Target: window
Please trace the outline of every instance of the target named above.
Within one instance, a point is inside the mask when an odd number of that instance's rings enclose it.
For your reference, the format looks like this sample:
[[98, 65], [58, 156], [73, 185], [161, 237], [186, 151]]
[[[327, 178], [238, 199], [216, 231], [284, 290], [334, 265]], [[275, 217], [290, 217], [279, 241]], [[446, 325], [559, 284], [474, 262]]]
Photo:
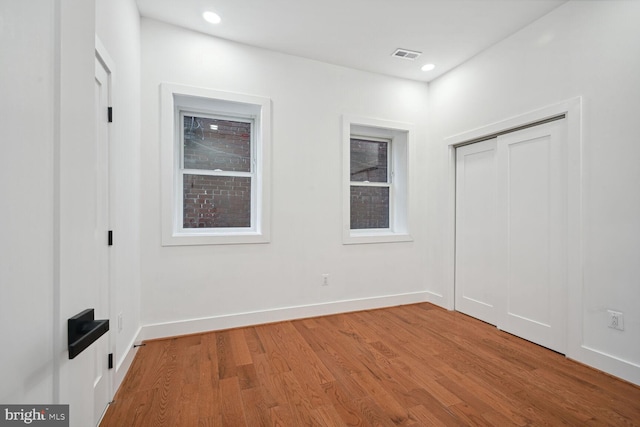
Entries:
[[269, 199], [269, 144], [270, 103], [268, 99], [204, 89], [162, 84], [162, 124], [163, 245], [223, 244], [228, 243], [260, 243], [269, 241], [268, 203]]
[[182, 162], [180, 170], [182, 185], [182, 220], [184, 229], [193, 228], [250, 228], [252, 221], [252, 196], [256, 194], [254, 188], [253, 147], [252, 136], [253, 120], [217, 117], [182, 111], [180, 115], [182, 126]]
[[409, 140], [411, 125], [379, 120], [345, 116], [343, 126], [344, 162], [345, 188], [344, 197], [343, 242], [347, 244], [408, 241], [412, 240], [408, 232], [408, 200]]
[[351, 137], [350, 142], [350, 229], [389, 229], [390, 221], [390, 206], [392, 197], [391, 178], [391, 171], [389, 166], [391, 141], [369, 137]]

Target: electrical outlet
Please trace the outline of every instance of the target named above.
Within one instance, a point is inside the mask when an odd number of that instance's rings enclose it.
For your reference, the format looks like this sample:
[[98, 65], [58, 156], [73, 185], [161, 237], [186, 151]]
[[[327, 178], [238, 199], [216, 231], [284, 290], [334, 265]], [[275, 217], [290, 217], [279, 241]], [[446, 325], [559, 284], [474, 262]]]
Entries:
[[329, 274], [323, 274], [321, 275], [322, 279], [321, 286], [328, 286], [329, 284]]
[[610, 328], [622, 331], [624, 330], [624, 322], [623, 313], [610, 310], [607, 310], [609, 315], [608, 326]]

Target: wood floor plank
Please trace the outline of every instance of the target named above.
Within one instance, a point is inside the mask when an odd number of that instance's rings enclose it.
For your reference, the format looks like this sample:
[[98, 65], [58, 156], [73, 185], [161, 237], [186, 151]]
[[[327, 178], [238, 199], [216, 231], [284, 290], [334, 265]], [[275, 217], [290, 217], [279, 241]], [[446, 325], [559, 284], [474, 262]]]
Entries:
[[351, 394], [349, 388], [345, 388], [346, 381], [338, 380], [332, 383], [324, 384], [323, 388], [325, 392], [330, 399], [333, 406], [347, 425], [353, 425], [352, 422], [357, 422], [360, 418], [356, 414], [352, 414], [349, 409], [351, 401], [355, 398], [362, 398], [367, 395], [358, 386], [358, 390], [361, 390], [358, 395]]
[[198, 384], [184, 384], [181, 389], [179, 400], [179, 403], [175, 409], [176, 413], [173, 421], [174, 425], [189, 426], [194, 426], [198, 424], [199, 417], [198, 398]]
[[270, 408], [271, 424], [272, 427], [285, 427], [294, 426], [293, 416], [290, 409], [287, 405]]
[[198, 406], [199, 418], [213, 424], [213, 420], [219, 418], [220, 410], [218, 365], [216, 337], [215, 333], [203, 335], [200, 348], [200, 374], [198, 392]]
[[236, 377], [236, 365], [231, 340], [231, 335], [230, 331], [223, 331], [216, 334], [216, 350], [218, 362], [218, 375], [221, 380], [224, 379]]
[[233, 354], [236, 366], [247, 365], [252, 363], [251, 353], [248, 345], [244, 331], [240, 329], [229, 330], [229, 336], [231, 344]]
[[[484, 419], [501, 420], [500, 424], [504, 424], [507, 419], [508, 424], [519, 425], [527, 425], [531, 421], [522, 415], [523, 408], [521, 403], [512, 397], [514, 391], [488, 386], [486, 382], [477, 379], [474, 373], [468, 373], [464, 377], [459, 373], [451, 370], [447, 372], [445, 379], [454, 383], [465, 383], [464, 393], [468, 392], [476, 402], [472, 405], [476, 408], [480, 408], [481, 405], [487, 405], [487, 410], [482, 413]], [[463, 402], [470, 403], [472, 402], [467, 395], [462, 395], [459, 391], [457, 394]]]
[[180, 353], [179, 368], [179, 374], [181, 377], [184, 384], [198, 384], [200, 380], [200, 364], [201, 360], [200, 356], [201, 348], [200, 340], [197, 345], [187, 347]]
[[347, 369], [346, 371], [343, 366], [333, 357], [327, 353], [323, 352], [317, 353], [325, 365], [332, 373], [336, 380], [322, 385], [323, 390], [327, 393], [327, 390], [335, 390], [329, 395], [335, 397], [337, 392], [343, 395], [346, 399], [357, 398], [366, 396], [366, 393], [354, 380]]
[[372, 375], [369, 373], [360, 372], [352, 375], [356, 381], [383, 412], [389, 418], [397, 425], [406, 425], [410, 418], [408, 408], [403, 407], [395, 398], [393, 394], [385, 387], [377, 375]]
[[311, 374], [309, 370], [304, 369], [303, 365], [295, 366], [294, 367], [291, 372], [296, 378], [297, 382], [304, 391], [304, 392], [312, 406], [314, 408], [328, 404], [329, 400], [322, 388], [322, 384], [326, 384], [326, 381], [321, 382], [315, 381], [315, 377]]
[[[425, 408], [430, 413], [429, 419], [437, 420], [436, 424], [444, 423], [446, 425], [463, 425], [462, 421], [450, 410], [451, 406], [444, 405], [425, 389], [414, 389], [404, 396], [405, 405], [410, 408], [415, 408], [421, 406]], [[424, 414], [419, 416], [419, 412], [415, 414], [418, 419], [424, 418]]]
[[258, 336], [264, 347], [265, 353], [268, 357], [271, 370], [280, 373], [290, 371], [290, 368], [287, 362], [286, 351], [283, 344], [281, 333], [277, 328], [277, 324], [271, 325], [263, 325], [255, 327]]
[[351, 326], [364, 338], [366, 342], [370, 343], [375, 341], [379, 341], [380, 336], [379, 329], [375, 328], [375, 325], [369, 323], [366, 319], [367, 312], [357, 312], [353, 313], [349, 313], [348, 318]]
[[172, 339], [161, 341], [148, 343], [146, 346], [139, 349], [138, 354], [145, 358], [143, 365], [144, 366], [139, 385], [136, 389], [152, 389], [158, 387], [162, 382], [163, 377], [166, 373], [167, 367], [170, 362], [171, 355], [174, 354], [176, 341]]
[[254, 369], [256, 373], [256, 378], [258, 383], [258, 387], [265, 405], [270, 408], [286, 404], [286, 395], [282, 393], [273, 381], [274, 373], [271, 368], [271, 366], [267, 355], [263, 353], [253, 356], [254, 362]]
[[346, 353], [346, 349], [350, 347], [342, 341], [343, 337], [335, 335], [333, 338], [330, 333], [318, 328], [315, 335], [322, 341], [322, 349], [316, 352], [321, 361], [325, 364], [334, 377], [348, 375], [359, 371], [363, 369], [355, 354]]
[[[464, 425], [470, 426], [485, 427], [496, 427], [492, 423], [484, 418], [481, 413], [478, 412], [477, 409], [462, 401], [461, 403], [454, 405], [449, 408], [458, 418], [464, 422]], [[510, 425], [506, 423], [502, 423], [502, 425]]]
[[147, 342], [139, 348], [129, 371], [101, 423], [102, 427], [279, 426], [283, 427], [314, 426], [555, 426], [559, 425], [594, 426], [640, 426], [640, 388], [570, 360], [556, 353], [498, 330], [494, 327], [462, 314], [445, 310], [427, 303], [269, 324]]
[[260, 339], [254, 327], [250, 327], [248, 328], [243, 328], [245, 338], [250, 354], [259, 354], [264, 353], [264, 348]]
[[423, 389], [436, 398], [442, 405], [449, 406], [457, 404], [461, 402], [460, 398], [444, 386], [437, 381], [442, 375], [439, 370], [437, 375], [433, 375], [430, 371], [430, 367], [417, 364], [412, 360], [406, 358], [401, 360], [397, 359], [393, 360], [393, 365], [410, 377], [415, 379], [419, 388]]
[[347, 426], [347, 425], [336, 410], [334, 406], [329, 405], [319, 407], [314, 410], [317, 415], [318, 419], [322, 421], [326, 427], [338, 427]]
[[336, 411], [345, 424], [349, 426], [366, 426], [367, 424], [365, 419], [363, 415], [360, 411], [358, 407], [350, 400], [345, 398], [334, 401], [333, 406]]
[[[121, 425], [142, 426], [149, 425], [149, 420], [154, 416], [151, 412], [152, 407], [150, 402], [154, 399], [155, 393], [155, 389], [151, 390], [146, 390], [134, 393], [126, 398], [116, 401], [110, 405], [104, 420], [102, 422], [103, 425], [123, 426]], [[107, 417], [112, 413], [113, 417]]]
[[178, 351], [176, 339], [171, 339], [171, 346], [165, 347], [165, 351], [160, 376], [154, 383], [154, 387], [148, 413], [154, 421], [155, 425], [172, 425], [176, 408], [179, 403], [180, 387], [180, 381]]
[[592, 418], [575, 412], [572, 408], [568, 408], [560, 396], [560, 392], [556, 397], [557, 401], [549, 401], [547, 397], [533, 389], [529, 390], [523, 390], [515, 394], [516, 397], [523, 401], [527, 402], [532, 413], [539, 417], [545, 417], [549, 414], [553, 414], [553, 418], [557, 424], [572, 425], [584, 425], [587, 420]]
[[363, 358], [362, 362], [368, 370], [368, 373], [354, 374], [364, 378], [362, 387], [366, 390], [365, 382], [370, 382], [374, 379], [370, 393], [374, 394], [374, 390], [383, 390], [391, 395], [393, 399], [398, 401], [401, 406], [405, 409], [409, 407], [405, 403], [404, 397], [413, 390], [418, 387], [417, 383], [398, 371], [394, 370], [390, 363], [385, 359], [374, 359], [373, 361], [367, 358]]
[[287, 396], [288, 403], [294, 417], [294, 425], [307, 426], [316, 425], [320, 425], [320, 423], [313, 415], [314, 405], [310, 402], [315, 397], [312, 395], [308, 395], [297, 380], [296, 375], [291, 371], [279, 374], [279, 379], [282, 381], [283, 387]]
[[257, 387], [258, 382], [257, 375], [253, 363], [245, 365], [237, 366], [236, 371], [241, 391], [244, 390]]
[[335, 379], [331, 373], [324, 365], [311, 347], [306, 339], [310, 335], [303, 332], [309, 332], [305, 329], [302, 329], [303, 333], [296, 327], [295, 333], [290, 333], [290, 338], [294, 342], [289, 346], [293, 352], [294, 351], [301, 356], [300, 359], [303, 363], [295, 365], [291, 369], [308, 375], [310, 380], [318, 384], [322, 384], [334, 381]]
[[350, 402], [353, 409], [358, 412], [361, 417], [361, 424], [357, 424], [355, 425], [369, 426], [392, 427], [396, 425], [392, 420], [376, 403], [373, 399], [367, 397]]
[[[408, 409], [411, 417], [414, 421], [413, 425], [420, 426], [427, 426], [440, 427], [444, 426], [453, 425], [453, 424], [445, 422], [434, 416], [433, 411], [429, 410], [422, 405], [418, 405]], [[460, 423], [456, 425], [463, 425]]]
[[248, 426], [266, 426], [271, 425], [270, 407], [266, 403], [260, 390], [256, 388], [242, 390], [241, 394], [246, 420]]
[[198, 423], [198, 427], [219, 427], [223, 425], [221, 415], [205, 417], [199, 419]]
[[240, 386], [236, 377], [231, 377], [220, 380], [220, 389], [221, 409], [222, 423], [224, 426], [245, 427], [247, 424], [244, 413], [244, 407], [242, 402]]

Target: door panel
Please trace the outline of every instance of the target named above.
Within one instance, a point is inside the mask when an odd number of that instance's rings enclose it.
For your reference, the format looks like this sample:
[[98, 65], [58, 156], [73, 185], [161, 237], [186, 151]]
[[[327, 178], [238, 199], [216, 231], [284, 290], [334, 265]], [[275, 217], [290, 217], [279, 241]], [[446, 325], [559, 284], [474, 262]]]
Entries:
[[502, 299], [498, 327], [506, 331], [560, 352], [565, 352], [566, 302], [566, 218], [567, 214], [566, 195], [566, 163], [564, 129], [564, 121], [557, 121], [498, 137], [498, 166], [499, 172], [498, 211], [502, 218], [498, 243], [498, 256], [504, 261], [500, 284]]
[[494, 325], [497, 319], [495, 311], [496, 271], [494, 243], [496, 232], [496, 195], [497, 191], [496, 172], [496, 139], [457, 148], [456, 153], [456, 271], [455, 302], [457, 310]]
[[[94, 229], [94, 241], [97, 259], [95, 264], [99, 266], [94, 282], [89, 285], [94, 287], [95, 314], [97, 319], [105, 319], [110, 317], [110, 303], [109, 299], [110, 287], [110, 251], [107, 245], [109, 225], [109, 181], [110, 177], [109, 168], [109, 131], [107, 119], [107, 109], [109, 105], [109, 80], [108, 72], [97, 58], [95, 64], [95, 97], [96, 133], [94, 140], [96, 157], [95, 162], [95, 180], [96, 186], [93, 198], [95, 212]], [[92, 352], [94, 398], [94, 422], [97, 424], [106, 408], [111, 396], [111, 381], [108, 369], [108, 356], [110, 352], [109, 331], [88, 349]]]
[[506, 224], [508, 228], [507, 244], [508, 248], [508, 313], [548, 326], [549, 322], [549, 308], [546, 302], [550, 284], [549, 267], [550, 225], [549, 210], [551, 194], [549, 171], [549, 136], [545, 137], [515, 142], [507, 146], [508, 154], [508, 182], [507, 207], [508, 215]]

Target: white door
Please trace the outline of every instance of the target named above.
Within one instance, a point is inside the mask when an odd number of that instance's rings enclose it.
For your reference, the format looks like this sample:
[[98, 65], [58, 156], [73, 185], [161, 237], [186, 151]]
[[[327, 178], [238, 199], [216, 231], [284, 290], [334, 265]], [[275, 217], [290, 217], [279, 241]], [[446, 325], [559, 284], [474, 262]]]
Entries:
[[498, 256], [503, 262], [499, 280], [501, 307], [498, 328], [562, 353], [566, 351], [567, 242], [567, 144], [565, 119], [504, 135], [498, 138], [498, 166], [499, 170], [498, 213], [500, 220], [498, 239]]
[[497, 227], [496, 209], [497, 191], [496, 138], [462, 147], [456, 149], [456, 236], [455, 305], [457, 310], [494, 325], [498, 324], [495, 307], [497, 278], [496, 249], [491, 243], [495, 238]]
[[[95, 63], [95, 99], [96, 133], [94, 140], [96, 157], [95, 162], [95, 181], [96, 185], [94, 197], [95, 220], [94, 225], [94, 243], [96, 247], [97, 265], [99, 266], [94, 284], [89, 285], [94, 287], [95, 315], [96, 319], [110, 319], [110, 249], [108, 245], [108, 238], [110, 210], [109, 195], [110, 190], [109, 153], [109, 137], [108, 112], [110, 91], [109, 82], [109, 73], [97, 57]], [[94, 424], [98, 423], [108, 404], [111, 394], [111, 380], [108, 365], [108, 356], [110, 352], [110, 332], [108, 332], [88, 348], [92, 353], [94, 396]], [[112, 321], [109, 328], [113, 328]]]
[[457, 310], [492, 324], [503, 330], [562, 353], [566, 351], [567, 235], [567, 144], [565, 119], [498, 136], [499, 138], [458, 148], [456, 154], [456, 251], [455, 302]]

